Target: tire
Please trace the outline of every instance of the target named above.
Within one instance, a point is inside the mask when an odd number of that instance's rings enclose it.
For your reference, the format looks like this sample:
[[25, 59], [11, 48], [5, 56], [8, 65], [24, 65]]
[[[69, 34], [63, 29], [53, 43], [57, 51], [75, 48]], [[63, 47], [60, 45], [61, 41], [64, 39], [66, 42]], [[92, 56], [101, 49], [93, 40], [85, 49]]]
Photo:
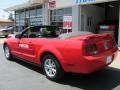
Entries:
[[4, 45], [4, 53], [7, 60], [11, 60], [12, 58], [11, 52], [9, 47], [7, 46], [9, 45]]
[[41, 60], [43, 60], [42, 67], [45, 74], [48, 79], [54, 81], [58, 81], [62, 78], [63, 74], [64, 74], [62, 69], [60, 65], [57, 60], [53, 55], [47, 54], [48, 55], [44, 55], [43, 59]]

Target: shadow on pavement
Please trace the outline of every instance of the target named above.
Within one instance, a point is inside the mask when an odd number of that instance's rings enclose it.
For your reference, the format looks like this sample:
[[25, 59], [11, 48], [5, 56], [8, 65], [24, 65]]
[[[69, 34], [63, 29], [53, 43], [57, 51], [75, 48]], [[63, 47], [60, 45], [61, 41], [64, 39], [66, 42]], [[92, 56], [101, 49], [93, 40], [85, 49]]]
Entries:
[[68, 85], [75, 87], [77, 87], [81, 89], [88, 90], [111, 90], [115, 88], [120, 85], [120, 70], [115, 68], [107, 67], [109, 68], [107, 68], [102, 71], [101, 71], [88, 75], [72, 74], [66, 75], [62, 81], [61, 84]]
[[[86, 90], [111, 90], [115, 88], [120, 85], [120, 69], [112, 68], [113, 67], [109, 67], [101, 71], [88, 75], [74, 74], [70, 73], [66, 74], [65, 75], [61, 81], [56, 83], [60, 84], [67, 85], [74, 87], [75, 87]], [[40, 70], [40, 68], [30, 64], [22, 62], [23, 61], [15, 60], [15, 62], [24, 66], [41, 74], [43, 74], [42, 70]]]
[[41, 68], [40, 69], [40, 65], [39, 67], [35, 65], [28, 63], [17, 59], [13, 59], [15, 60], [11, 60], [27, 68], [37, 72], [41, 74], [43, 74], [43, 72]]

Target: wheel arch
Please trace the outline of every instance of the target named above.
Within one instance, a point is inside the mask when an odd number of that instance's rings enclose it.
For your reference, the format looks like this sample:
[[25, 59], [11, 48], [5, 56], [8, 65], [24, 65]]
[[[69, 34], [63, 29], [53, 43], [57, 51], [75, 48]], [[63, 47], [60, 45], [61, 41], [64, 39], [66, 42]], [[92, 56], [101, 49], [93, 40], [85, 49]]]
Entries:
[[49, 51], [45, 51], [41, 54], [40, 59], [41, 64], [43, 61], [44, 56], [48, 54], [51, 55], [56, 59], [60, 66], [63, 71], [65, 71], [63, 67], [62, 61], [53, 53]]
[[55, 57], [58, 62], [63, 70], [64, 70], [63, 65], [64, 61], [62, 56], [58, 50], [53, 47], [49, 46], [47, 47], [45, 47], [40, 50], [39, 57], [38, 57], [40, 61], [41, 65], [43, 61], [42, 61], [44, 56], [47, 54], [49, 54]]
[[3, 44], [3, 50], [5, 46], [5, 45], [9, 45], [5, 42]]
[[12, 53], [11, 49], [12, 50], [8, 42], [4, 42], [3, 45], [3, 50], [6, 44], [9, 48], [11, 53]]

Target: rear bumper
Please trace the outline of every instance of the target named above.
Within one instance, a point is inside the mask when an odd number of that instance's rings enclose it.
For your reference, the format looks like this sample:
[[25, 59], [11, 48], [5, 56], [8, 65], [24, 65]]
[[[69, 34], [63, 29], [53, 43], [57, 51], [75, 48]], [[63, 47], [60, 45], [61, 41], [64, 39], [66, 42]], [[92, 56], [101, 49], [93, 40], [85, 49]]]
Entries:
[[[107, 59], [108, 58], [103, 58], [101, 59], [97, 59], [92, 61], [86, 60], [85, 65], [83, 70], [82, 71], [80, 66], [79, 68], [78, 66], [79, 70], [77, 73], [89, 74], [96, 71], [100, 70], [104, 68], [113, 62], [113, 58], [111, 61], [112, 62], [106, 63]], [[112, 55], [112, 57], [113, 57], [113, 56]]]
[[89, 74], [96, 71], [100, 70], [104, 68], [113, 62], [114, 58], [113, 60], [114, 56], [114, 55], [111, 56], [113, 57], [111, 61], [112, 62], [106, 63], [107, 62], [107, 58], [96, 59], [92, 60], [85, 60], [81, 63], [80, 64], [75, 66], [74, 70], [72, 70], [72, 72], [84, 74]]
[[[116, 53], [116, 52], [115, 50], [114, 53], [112, 52], [107, 53], [109, 52], [105, 53], [107, 54], [102, 54], [98, 56], [87, 56], [83, 58], [83, 60], [76, 61], [78, 62], [74, 65], [73, 66], [69, 66], [69, 70], [71, 70], [68, 72], [78, 73], [85, 74], [89, 74], [96, 71], [100, 70], [104, 68], [110, 64], [114, 61], [114, 57]], [[107, 61], [108, 59], [106, 58], [111, 57], [111, 60], [109, 62]]]

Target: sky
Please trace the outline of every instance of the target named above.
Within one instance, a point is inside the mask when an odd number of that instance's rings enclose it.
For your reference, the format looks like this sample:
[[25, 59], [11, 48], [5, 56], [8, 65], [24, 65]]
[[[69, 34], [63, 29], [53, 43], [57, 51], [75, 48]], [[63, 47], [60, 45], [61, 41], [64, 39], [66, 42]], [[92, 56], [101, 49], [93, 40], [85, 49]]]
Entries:
[[0, 0], [0, 19], [8, 19], [9, 13], [4, 11], [4, 9], [5, 9], [12, 6], [23, 3], [29, 0]]

